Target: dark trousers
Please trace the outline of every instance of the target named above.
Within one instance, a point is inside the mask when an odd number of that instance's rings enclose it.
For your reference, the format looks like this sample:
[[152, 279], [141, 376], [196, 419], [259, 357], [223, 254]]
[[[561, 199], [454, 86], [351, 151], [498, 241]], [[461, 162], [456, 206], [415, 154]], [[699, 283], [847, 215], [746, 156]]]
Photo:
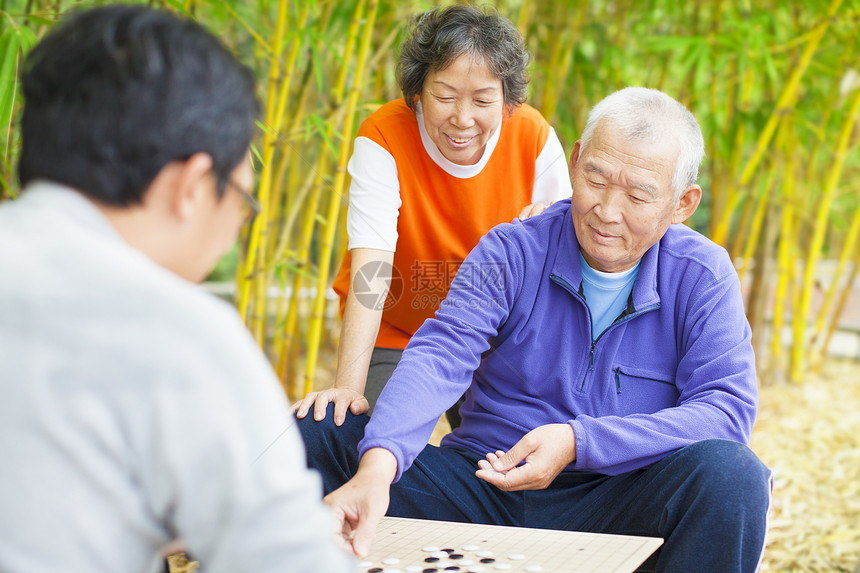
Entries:
[[[657, 571], [686, 572], [751, 572], [757, 568], [763, 551], [771, 488], [771, 474], [751, 450], [742, 444], [721, 440], [709, 440], [687, 446], [651, 466], [615, 476], [586, 472], [562, 472], [545, 491], [504, 492], [474, 476], [480, 455], [470, 451], [428, 445], [390, 491], [389, 516], [526, 527], [660, 537], [665, 541], [656, 560]], [[326, 494], [338, 488], [354, 475], [358, 468], [357, 444], [370, 417], [349, 415], [341, 427], [334, 426], [331, 411], [321, 423], [308, 416], [298, 422], [307, 448], [309, 465], [321, 473]]]

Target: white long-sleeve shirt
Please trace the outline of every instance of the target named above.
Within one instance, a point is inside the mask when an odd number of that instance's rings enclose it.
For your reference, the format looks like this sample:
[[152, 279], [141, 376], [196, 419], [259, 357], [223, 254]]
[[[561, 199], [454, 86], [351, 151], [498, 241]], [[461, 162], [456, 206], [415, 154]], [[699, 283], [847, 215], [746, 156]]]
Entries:
[[52, 184], [38, 182], [14, 202], [0, 206], [0, 571], [7, 573], [42, 571], [87, 572], [145, 572], [158, 570], [160, 549], [179, 537], [207, 572], [353, 571], [355, 565], [333, 544], [331, 519], [321, 503], [320, 479], [306, 468], [304, 448], [275, 375], [231, 307], [161, 267], [124, 242], [93, 204], [77, 192]]

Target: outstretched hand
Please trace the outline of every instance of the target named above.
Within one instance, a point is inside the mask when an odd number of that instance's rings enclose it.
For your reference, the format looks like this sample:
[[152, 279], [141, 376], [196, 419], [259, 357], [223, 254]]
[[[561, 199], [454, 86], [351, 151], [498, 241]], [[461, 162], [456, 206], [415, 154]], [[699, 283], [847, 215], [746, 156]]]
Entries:
[[541, 490], [549, 486], [562, 470], [576, 459], [575, 435], [571, 426], [565, 423], [540, 426], [529, 432], [507, 452], [500, 451], [488, 453], [485, 459], [478, 462], [479, 468], [476, 472], [476, 476], [494, 485], [504, 491]]
[[366, 398], [360, 393], [347, 388], [339, 388], [335, 387], [318, 392], [311, 392], [291, 406], [291, 413], [295, 413], [298, 418], [304, 418], [312, 406], [314, 410], [314, 419], [319, 422], [325, 418], [328, 404], [334, 403], [334, 421], [337, 426], [342, 425], [345, 419], [347, 408], [355, 415], [366, 413], [369, 409], [369, 404]]
[[325, 497], [324, 501], [332, 510], [339, 524], [339, 529], [336, 538], [343, 549], [359, 557], [364, 557], [369, 553], [377, 528], [389, 505], [389, 489], [397, 468], [397, 461], [389, 451], [379, 448], [374, 448], [367, 451], [362, 458], [356, 475], [345, 484]]

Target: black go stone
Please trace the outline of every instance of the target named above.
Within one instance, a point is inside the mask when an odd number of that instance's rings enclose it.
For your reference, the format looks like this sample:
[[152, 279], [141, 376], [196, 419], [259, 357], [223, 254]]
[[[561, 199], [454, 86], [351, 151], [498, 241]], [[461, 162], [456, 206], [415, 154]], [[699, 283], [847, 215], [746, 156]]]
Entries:
[[435, 568], [425, 568], [422, 573], [436, 573], [438, 570]]
[[445, 568], [445, 571], [459, 571], [460, 569], [460, 567], [456, 566], [449, 566]]
[[383, 569], [378, 567], [374, 567], [367, 570], [367, 573], [380, 573], [384, 570]]
[[458, 559], [462, 559], [464, 556], [461, 554], [454, 553], [449, 555], [449, 558], [454, 560]]
[[483, 563], [487, 564], [488, 563], [492, 563], [496, 561], [494, 560], [496, 559], [487, 557], [488, 558], [484, 558], [480, 559], [480, 562]]
[[428, 557], [424, 559], [425, 562], [430, 563], [434, 563], [439, 561], [439, 558], [435, 557]]
[[440, 550], [446, 553], [451, 554], [455, 552], [455, 550], [450, 548]]

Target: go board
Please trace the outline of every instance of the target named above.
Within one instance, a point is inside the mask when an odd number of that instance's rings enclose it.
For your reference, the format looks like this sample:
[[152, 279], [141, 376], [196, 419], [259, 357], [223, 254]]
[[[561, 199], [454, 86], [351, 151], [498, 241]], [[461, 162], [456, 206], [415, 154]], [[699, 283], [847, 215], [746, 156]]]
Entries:
[[357, 571], [375, 573], [496, 573], [500, 571], [554, 573], [566, 572], [631, 573], [664, 543], [662, 539], [642, 537], [446, 522], [402, 518], [384, 517], [379, 527], [371, 552], [366, 558], [359, 561]]

